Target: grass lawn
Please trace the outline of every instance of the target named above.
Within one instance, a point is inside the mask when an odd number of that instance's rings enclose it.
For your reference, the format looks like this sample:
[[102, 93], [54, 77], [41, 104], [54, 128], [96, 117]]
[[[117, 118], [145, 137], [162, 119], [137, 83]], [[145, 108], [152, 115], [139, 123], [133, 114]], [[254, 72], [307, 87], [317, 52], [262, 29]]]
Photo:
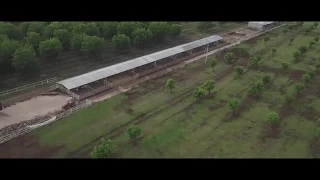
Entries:
[[[268, 34], [240, 45], [239, 46], [247, 48], [250, 56], [260, 56], [262, 60], [257, 68], [250, 67], [249, 56], [238, 60], [235, 64], [226, 64], [220, 56], [218, 58], [219, 62], [214, 71], [209, 67], [204, 65], [204, 61], [199, 61], [183, 69], [139, 86], [134, 89], [88, 108], [57, 122], [36, 130], [25, 136], [8, 142], [0, 146], [0, 157], [88, 157], [91, 150], [99, 141], [103, 137], [112, 140], [116, 149], [112, 157], [137, 157], [141, 158], [152, 157], [181, 157], [244, 158], [302, 158], [319, 156], [319, 149], [310, 147], [314, 140], [314, 130], [319, 126], [320, 110], [320, 99], [318, 91], [320, 87], [320, 72], [316, 75], [301, 93], [297, 95], [292, 104], [284, 106], [284, 95], [293, 93], [296, 82], [302, 82], [301, 77], [305, 72], [315, 71], [315, 65], [320, 63], [320, 42], [318, 42], [304, 55], [298, 61], [294, 61], [293, 54], [300, 46], [307, 44], [316, 37], [320, 36], [320, 28], [315, 29], [307, 35], [304, 34], [304, 29], [312, 25], [312, 22], [306, 22], [300, 29], [276, 36], [283, 28], [278, 29]], [[248, 96], [248, 90], [251, 82], [261, 79], [267, 73], [271, 78], [270, 83], [265, 87], [259, 99]], [[216, 85], [212, 93], [198, 101], [192, 97], [192, 90], [209, 79], [216, 80]], [[133, 124], [138, 125], [143, 131], [134, 144], [123, 131]], [[272, 110], [278, 113], [280, 118], [278, 126], [273, 129], [266, 125], [266, 114]], [[234, 117], [226, 103], [232, 98], [238, 98], [241, 104]], [[171, 93], [164, 88], [167, 78], [172, 78], [176, 80], [178, 86]], [[233, 67], [237, 64], [242, 66], [248, 71], [237, 80]], [[283, 70], [281, 66], [283, 62], [289, 64], [288, 69]], [[272, 57], [271, 52], [271, 47], [276, 47], [277, 51]], [[272, 37], [266, 44], [263, 40], [264, 36]], [[25, 147], [24, 143], [32, 140], [33, 144]], [[296, 38], [290, 46], [289, 41], [292, 37]]]

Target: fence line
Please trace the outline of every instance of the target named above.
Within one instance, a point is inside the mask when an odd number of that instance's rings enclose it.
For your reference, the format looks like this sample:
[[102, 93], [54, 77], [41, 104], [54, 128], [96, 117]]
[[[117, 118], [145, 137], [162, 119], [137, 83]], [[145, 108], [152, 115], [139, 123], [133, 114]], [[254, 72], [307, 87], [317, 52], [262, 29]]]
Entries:
[[38, 90], [30, 92], [30, 93], [25, 94], [18, 96], [2, 101], [2, 104], [5, 106], [11, 106], [13, 104], [27, 100], [39, 95], [41, 95], [41, 94], [50, 90], [50, 88], [44, 88], [39, 90]]
[[49, 84], [57, 82], [58, 78], [57, 77], [53, 77], [55, 78], [52, 78], [45, 80], [29, 84], [15, 88], [0, 92], [0, 96], [2, 96], [10, 94], [21, 91], [26, 89], [31, 88], [38, 86], [45, 85], [45, 84]]
[[[40, 123], [42, 123], [44, 124], [43, 125], [32, 127], [30, 127], [26, 126], [18, 130], [5, 135], [0, 137], [0, 144], [1, 144], [19, 136], [23, 135], [30, 132], [35, 129], [45, 126], [63, 118], [80, 110], [91, 106], [92, 104], [92, 102], [91, 101], [87, 99], [85, 103], [70, 109], [70, 110], [55, 115], [56, 118], [53, 120], [49, 121], [49, 120], [53, 118], [52, 116], [45, 119], [41, 120], [35, 124], [32, 125], [42, 124]], [[43, 123], [43, 122], [45, 122], [48, 121], [48, 122], [49, 123]]]

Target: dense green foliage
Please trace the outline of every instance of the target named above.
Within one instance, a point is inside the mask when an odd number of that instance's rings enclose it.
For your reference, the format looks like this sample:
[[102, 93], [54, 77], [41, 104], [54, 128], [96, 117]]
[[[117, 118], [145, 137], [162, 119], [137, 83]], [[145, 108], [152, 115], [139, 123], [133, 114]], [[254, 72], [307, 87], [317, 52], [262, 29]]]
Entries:
[[[50, 57], [54, 61], [56, 56], [60, 53], [72, 50], [84, 52], [95, 59], [101, 54], [106, 43], [109, 44], [111, 43], [115, 46], [107, 46], [113, 48], [114, 48], [120, 51], [127, 49], [136, 47], [143, 48], [147, 45], [152, 43], [163, 42], [166, 38], [170, 37], [174, 38], [180, 35], [182, 30], [181, 25], [173, 22], [89, 22], [24, 22], [17, 25], [9, 22], [0, 22], [0, 67], [0, 74], [5, 73], [15, 73], [13, 72], [23, 73], [20, 68], [16, 68], [13, 64], [13, 54], [21, 47], [25, 45], [31, 46], [34, 49], [36, 58], [35, 59], [37, 65], [43, 57]], [[35, 67], [34, 65], [30, 64], [29, 68]]]

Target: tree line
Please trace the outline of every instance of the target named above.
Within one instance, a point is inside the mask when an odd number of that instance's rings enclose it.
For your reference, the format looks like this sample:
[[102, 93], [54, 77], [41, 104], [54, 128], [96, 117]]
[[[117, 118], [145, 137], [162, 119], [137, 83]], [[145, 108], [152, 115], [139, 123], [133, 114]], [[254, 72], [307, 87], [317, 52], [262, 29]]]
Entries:
[[0, 22], [0, 73], [8, 73], [17, 72], [26, 75], [30, 75], [39, 68], [39, 58], [46, 58], [52, 62], [58, 54], [64, 51], [74, 50], [83, 52], [97, 60], [103, 49], [106, 41], [110, 41], [115, 49], [120, 52], [133, 47], [143, 48], [147, 45], [153, 43], [160, 43], [164, 42], [166, 38], [180, 36], [182, 28], [179, 23], [169, 22], [25, 22], [21, 23], [17, 26], [8, 22]]

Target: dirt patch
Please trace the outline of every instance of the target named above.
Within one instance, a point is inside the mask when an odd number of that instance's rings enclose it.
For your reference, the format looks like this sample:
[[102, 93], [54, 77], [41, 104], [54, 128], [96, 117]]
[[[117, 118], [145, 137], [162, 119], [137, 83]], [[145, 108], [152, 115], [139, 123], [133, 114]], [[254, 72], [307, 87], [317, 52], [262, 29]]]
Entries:
[[318, 121], [318, 120], [320, 117], [320, 113], [315, 110], [311, 107], [307, 107], [304, 111], [300, 113], [300, 117], [301, 116], [307, 119], [307, 120], [314, 121]]
[[290, 78], [291, 79], [294, 81], [298, 81], [301, 80], [302, 75], [306, 72], [302, 70], [295, 70], [293, 71], [292, 72]]
[[254, 38], [253, 38], [245, 42], [245, 43], [250, 45], [258, 43], [256, 42], [258, 41], [262, 38], [259, 36]]
[[218, 109], [219, 108], [224, 107], [222, 106], [226, 105], [226, 102], [222, 101], [220, 101], [220, 103], [216, 105], [212, 106], [210, 106], [209, 105], [208, 110], [212, 112]]
[[310, 142], [309, 149], [310, 155], [314, 158], [320, 158], [320, 140], [316, 138], [315, 138]]
[[131, 114], [135, 113], [134, 112], [134, 110], [130, 108], [128, 108], [127, 110], [126, 108], [126, 113]]
[[61, 95], [57, 95], [55, 96], [39, 96], [34, 98], [27, 101], [21, 102], [6, 108], [5, 109], [1, 111], [0, 122], [0, 129], [6, 126], [14, 124], [23, 121], [32, 119], [37, 116], [43, 116], [51, 112], [58, 111], [56, 110], [61, 110], [62, 106], [66, 103], [69, 97], [67, 96]]
[[54, 156], [57, 152], [65, 148], [64, 145], [56, 146], [47, 146], [40, 144], [36, 138], [29, 134], [27, 135], [21, 136], [17, 138], [10, 141], [6, 142], [0, 146], [0, 158], [46, 158]]
[[280, 138], [281, 136], [281, 127], [278, 125], [268, 125], [266, 124], [263, 129], [262, 132], [261, 137], [260, 135], [260, 140], [263, 142], [265, 142], [266, 139], [271, 138]]
[[284, 119], [288, 117], [293, 114], [294, 110], [295, 109], [292, 109], [289, 105], [285, 105], [280, 109], [279, 116], [282, 118], [280, 119]]

